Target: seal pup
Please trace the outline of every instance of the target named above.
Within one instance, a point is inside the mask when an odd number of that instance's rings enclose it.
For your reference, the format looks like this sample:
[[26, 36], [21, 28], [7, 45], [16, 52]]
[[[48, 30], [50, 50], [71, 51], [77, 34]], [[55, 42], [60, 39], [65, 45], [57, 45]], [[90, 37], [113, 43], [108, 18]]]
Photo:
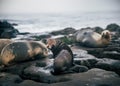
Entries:
[[46, 47], [43, 43], [39, 43], [34, 41], [16, 41], [18, 42], [13, 42], [4, 47], [1, 53], [0, 59], [0, 63], [1, 65], [5, 65], [8, 66], [10, 62], [11, 63], [17, 62], [24, 61], [38, 57], [40, 58], [45, 57], [49, 54], [47, 54], [48, 52]]
[[47, 39], [47, 48], [51, 50], [53, 54], [53, 58], [54, 58], [59, 54], [62, 49], [63, 51], [63, 49], [68, 51], [71, 55], [73, 58], [73, 53], [69, 46], [66, 44], [58, 40], [52, 39]]
[[55, 39], [48, 39], [47, 42], [47, 47], [52, 51], [54, 60], [53, 67], [53, 71], [54, 69], [53, 73], [55, 74], [59, 74], [67, 70], [71, 67], [73, 66], [73, 55], [72, 51], [69, 46], [64, 43], [60, 41], [56, 41]]
[[104, 30], [101, 34], [91, 31], [87, 32], [85, 31], [82, 33], [80, 34], [79, 32], [76, 36], [76, 41], [88, 47], [105, 47], [106, 46], [110, 43], [111, 39], [111, 35], [110, 31], [106, 30]]
[[66, 50], [63, 49], [56, 57], [54, 60], [54, 65], [53, 63], [54, 67], [53, 65], [54, 72], [53, 70], [54, 74], [56, 74], [64, 73], [64, 71], [65, 71], [72, 67], [72, 57], [70, 53]]

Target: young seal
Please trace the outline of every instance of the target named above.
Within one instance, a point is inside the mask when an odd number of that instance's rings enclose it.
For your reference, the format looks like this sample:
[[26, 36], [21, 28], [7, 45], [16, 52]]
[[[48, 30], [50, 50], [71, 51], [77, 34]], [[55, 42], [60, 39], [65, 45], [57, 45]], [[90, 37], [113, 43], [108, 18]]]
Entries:
[[8, 45], [10, 43], [12, 43], [12, 40], [10, 39], [0, 39], [0, 54], [2, 50], [6, 45]]
[[63, 49], [56, 57], [54, 60], [54, 65], [53, 63], [54, 67], [53, 65], [54, 72], [53, 70], [54, 74], [59, 74], [67, 70], [72, 67], [72, 57], [70, 53], [66, 50]]
[[63, 51], [63, 49], [68, 51], [71, 55], [73, 58], [73, 53], [69, 46], [66, 44], [60, 41], [58, 41], [54, 39], [48, 39], [47, 42], [47, 47], [51, 50], [53, 54], [53, 58], [54, 58], [59, 54], [62, 49]]
[[47, 47], [51, 50], [53, 54], [53, 58], [55, 58], [54, 61], [54, 65], [53, 66], [54, 72], [55, 74], [59, 74], [59, 73], [63, 72], [68, 69], [72, 66], [73, 66], [73, 55], [72, 51], [69, 46], [68, 47], [65, 43], [58, 41], [57, 41], [54, 39], [48, 39], [47, 42]]
[[8, 63], [11, 63], [29, 60], [29, 59], [34, 58], [37, 56], [38, 57], [39, 55], [39, 58], [46, 57], [47, 55], [47, 49], [44, 44], [32, 41], [28, 42], [30, 41], [19, 41], [17, 42], [13, 42], [4, 47], [1, 53], [0, 62], [2, 65], [6, 65], [6, 66], [10, 64]]
[[76, 39], [76, 41], [88, 47], [104, 47], [108, 45], [110, 43], [111, 39], [111, 35], [110, 31], [106, 30], [105, 30], [100, 34], [92, 31], [81, 33], [83, 34], [78, 33], [80, 34], [77, 34]]

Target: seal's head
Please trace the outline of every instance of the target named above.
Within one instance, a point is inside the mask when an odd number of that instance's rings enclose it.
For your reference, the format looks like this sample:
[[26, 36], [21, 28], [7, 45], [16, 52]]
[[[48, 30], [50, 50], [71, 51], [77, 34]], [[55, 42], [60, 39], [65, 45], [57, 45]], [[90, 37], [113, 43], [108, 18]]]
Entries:
[[111, 40], [111, 32], [109, 30], [105, 30], [101, 33], [102, 39], [105, 39], [109, 41]]
[[56, 40], [54, 39], [47, 39], [47, 48], [51, 49], [52, 47], [56, 45]]

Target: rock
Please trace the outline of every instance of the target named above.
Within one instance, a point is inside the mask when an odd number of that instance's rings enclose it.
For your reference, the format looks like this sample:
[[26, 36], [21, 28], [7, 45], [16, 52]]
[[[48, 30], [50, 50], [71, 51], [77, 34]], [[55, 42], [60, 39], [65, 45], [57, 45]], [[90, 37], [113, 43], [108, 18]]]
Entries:
[[104, 28], [98, 27], [94, 27], [92, 30], [100, 34], [102, 33], [103, 29]]
[[[43, 58], [45, 59], [37, 59], [33, 61], [34, 60], [32, 60], [21, 62], [18, 63], [7, 67], [5, 67], [1, 69], [0, 70], [1, 72], [5, 72], [15, 74], [22, 76], [23, 70], [28, 67], [32, 65], [41, 66], [40, 65], [41, 64], [47, 65], [50, 64], [52, 62], [48, 61], [50, 59], [46, 58]], [[42, 66], [43, 66], [44, 65], [42, 65]], [[50, 63], [49, 63], [49, 62], [50, 62]], [[39, 65], [38, 65], [38, 64], [39, 64]]]
[[116, 51], [104, 51], [101, 56], [103, 58], [108, 58], [120, 60], [120, 53]]
[[77, 65], [73, 66], [71, 69], [70, 67], [70, 71], [72, 71], [74, 73], [80, 73], [88, 71], [88, 68], [85, 66], [80, 65]]
[[[108, 71], [107, 71], [100, 69], [95, 68], [83, 73], [79, 73], [69, 74], [60, 75], [54, 76], [52, 75], [48, 72], [42, 72], [41, 68], [35, 67], [36, 66], [32, 67], [34, 66], [27, 68], [24, 70], [24, 76], [28, 79], [30, 79], [45, 83], [52, 83], [49, 85], [54, 86], [66, 86], [68, 85], [73, 86], [77, 85], [75, 86], [81, 86], [79, 85], [86, 86], [104, 86], [102, 85], [109, 86], [119, 86], [120, 82], [119, 83], [120, 79], [119, 77], [116, 73]], [[60, 83], [61, 82], [63, 83]]]
[[1, 34], [1, 38], [10, 38], [8, 39], [12, 38], [15, 38], [18, 33], [18, 31], [16, 30], [6, 30]]
[[117, 77], [119, 76], [115, 74], [115, 73], [99, 69], [92, 69], [87, 72], [83, 73], [75, 74], [71, 76], [72, 78], [72, 80], [67, 82], [59, 83], [55, 83], [51, 85], [53, 86], [119, 86], [120, 82], [119, 83], [120, 78]]
[[24, 69], [23, 73], [23, 77], [27, 79], [30, 79], [44, 83], [53, 83], [67, 81], [69, 80], [69, 78], [62, 76], [64, 77], [54, 76], [51, 74], [49, 69], [44, 69], [44, 67], [41, 67], [31, 66], [29, 67], [25, 69]]
[[[80, 49], [73, 50], [73, 53], [76, 56], [74, 57], [74, 63], [79, 65], [87, 66], [88, 68], [91, 68], [94, 67], [95, 64], [97, 63], [98, 59], [95, 57], [87, 53], [87, 51], [81, 50]], [[75, 53], [77, 53], [75, 54]], [[77, 55], [76, 54], [77, 54]]]
[[18, 24], [16, 23], [12, 23], [13, 26], [18, 26]]
[[15, 36], [19, 33], [18, 30], [14, 28], [12, 24], [11, 24], [6, 21], [0, 21], [0, 38], [12, 38], [17, 37]]
[[120, 26], [114, 23], [107, 25], [106, 29], [113, 32], [119, 32], [120, 34]]
[[75, 33], [77, 31], [75, 29], [71, 27], [68, 27], [62, 30], [56, 31], [54, 31], [49, 34], [56, 35], [67, 35]]
[[36, 36], [38, 35], [34, 36], [36, 35], [30, 37], [35, 38], [36, 41], [42, 40], [43, 41], [46, 39], [51, 37], [51, 35], [49, 34], [42, 34], [44, 35], [40, 35]]
[[120, 61], [119, 60], [115, 60], [106, 58], [102, 58], [104, 59], [101, 59], [97, 62], [95, 66], [98, 68], [104, 69], [109, 71], [113, 71], [119, 74], [120, 76]]
[[31, 33], [28, 32], [22, 32], [24, 33], [19, 33], [19, 35], [27, 35]]
[[23, 81], [18, 75], [15, 75], [7, 73], [0, 73], [0, 86], [15, 86]]
[[112, 46], [113, 47], [101, 48], [94, 48], [96, 49], [93, 48], [88, 50], [88, 53], [93, 55], [98, 58], [108, 58], [120, 60], [119, 56], [120, 58], [120, 47], [116, 47]]
[[17, 85], [15, 86], [47, 86], [48, 84], [41, 83], [30, 80], [24, 80], [24, 81]]

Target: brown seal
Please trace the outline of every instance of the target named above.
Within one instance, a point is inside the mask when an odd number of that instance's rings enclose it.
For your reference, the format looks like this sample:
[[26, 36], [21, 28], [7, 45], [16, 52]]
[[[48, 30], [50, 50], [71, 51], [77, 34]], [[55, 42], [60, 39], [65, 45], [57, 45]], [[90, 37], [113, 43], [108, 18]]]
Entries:
[[61, 73], [68, 69], [72, 66], [73, 66], [73, 55], [72, 51], [69, 46], [62, 42], [58, 41], [57, 41], [54, 39], [48, 39], [47, 42], [47, 47], [50, 48], [53, 54], [54, 61], [53, 70], [54, 68], [54, 73], [57, 74]]
[[105, 30], [100, 34], [92, 31], [90, 32], [85, 32], [82, 34], [78, 34], [76, 37], [76, 41], [83, 44], [84, 45], [90, 47], [104, 47], [108, 45], [110, 43], [111, 39], [111, 35], [110, 31], [106, 30]]
[[54, 60], [54, 67], [53, 65], [54, 72], [55, 74], [59, 74], [67, 70], [72, 67], [72, 57], [70, 53], [66, 50], [62, 50], [56, 57]]
[[46, 57], [47, 55], [47, 49], [44, 44], [32, 41], [28, 42], [30, 41], [19, 41], [17, 42], [13, 42], [4, 47], [1, 53], [0, 61], [2, 65], [9, 65], [9, 63], [11, 63], [23, 61], [31, 59], [32, 58], [36, 58], [34, 57], [39, 56], [39, 58]]
[[6, 45], [8, 45], [10, 43], [12, 43], [12, 40], [10, 39], [0, 39], [0, 54], [2, 50]]

